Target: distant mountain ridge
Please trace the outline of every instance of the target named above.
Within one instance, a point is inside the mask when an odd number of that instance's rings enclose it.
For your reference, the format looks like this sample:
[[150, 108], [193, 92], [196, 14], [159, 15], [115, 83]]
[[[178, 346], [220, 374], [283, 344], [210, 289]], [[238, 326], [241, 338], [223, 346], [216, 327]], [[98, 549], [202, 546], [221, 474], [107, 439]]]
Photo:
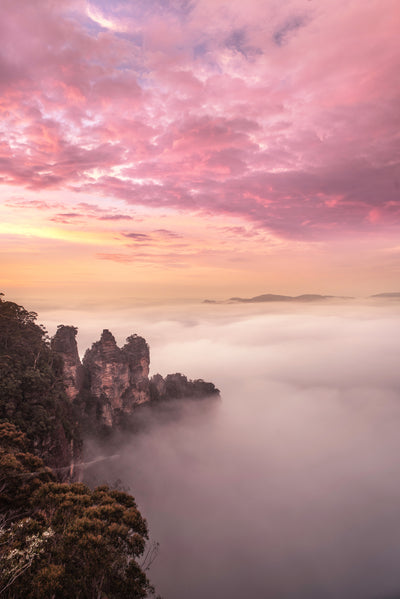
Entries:
[[253, 303], [276, 302], [313, 302], [331, 299], [355, 299], [351, 296], [337, 296], [331, 295], [309, 294], [304, 294], [297, 296], [292, 296], [276, 294], [263, 294], [249, 298], [233, 297], [226, 300], [219, 301], [206, 299], [203, 303]]
[[370, 296], [371, 298], [394, 299], [400, 299], [400, 292], [385, 292], [387, 293], [383, 293], [375, 294]]

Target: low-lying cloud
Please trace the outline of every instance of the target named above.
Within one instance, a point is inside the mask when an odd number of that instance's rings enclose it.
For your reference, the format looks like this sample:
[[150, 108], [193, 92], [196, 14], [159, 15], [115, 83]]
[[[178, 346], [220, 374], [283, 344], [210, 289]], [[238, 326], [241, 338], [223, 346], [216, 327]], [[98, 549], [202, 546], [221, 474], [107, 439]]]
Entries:
[[207, 412], [199, 406], [188, 406], [181, 421], [156, 422], [150, 431], [131, 438], [122, 448], [119, 459], [103, 463], [100, 478], [112, 481], [119, 477], [132, 491], [149, 523], [152, 538], [160, 543], [160, 553], [151, 570], [151, 577], [163, 599], [188, 599], [257, 597], [291, 599], [373, 599], [400, 596], [400, 477], [397, 457], [400, 452], [400, 389], [398, 317], [371, 307], [357, 312], [354, 307], [309, 309], [296, 313], [236, 311], [231, 319], [224, 308], [224, 316], [214, 309], [212, 318], [168, 319], [144, 323], [152, 350], [152, 363], [163, 373], [180, 370], [186, 374], [213, 380], [221, 390], [223, 401]]

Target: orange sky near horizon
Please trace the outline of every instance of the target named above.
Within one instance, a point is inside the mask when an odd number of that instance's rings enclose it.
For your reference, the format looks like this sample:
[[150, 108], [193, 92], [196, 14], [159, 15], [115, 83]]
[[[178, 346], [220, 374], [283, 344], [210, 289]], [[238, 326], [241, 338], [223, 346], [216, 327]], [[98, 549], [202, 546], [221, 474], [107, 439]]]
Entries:
[[0, 208], [1, 219], [0, 230], [4, 260], [2, 268], [2, 288], [8, 298], [28, 302], [32, 298], [70, 304], [93, 300], [101, 296], [116, 306], [130, 298], [135, 301], [166, 302], [187, 300], [226, 299], [232, 296], [249, 297], [263, 293], [298, 295], [304, 293], [364, 296], [387, 291], [396, 291], [400, 273], [400, 245], [395, 235], [391, 238], [386, 235], [349, 235], [322, 240], [295, 240], [285, 239], [249, 224], [245, 219], [215, 215], [192, 215], [181, 211], [154, 209], [135, 215], [117, 228], [114, 220], [100, 221], [89, 214], [75, 219], [60, 216], [59, 210], [39, 210], [20, 200]]

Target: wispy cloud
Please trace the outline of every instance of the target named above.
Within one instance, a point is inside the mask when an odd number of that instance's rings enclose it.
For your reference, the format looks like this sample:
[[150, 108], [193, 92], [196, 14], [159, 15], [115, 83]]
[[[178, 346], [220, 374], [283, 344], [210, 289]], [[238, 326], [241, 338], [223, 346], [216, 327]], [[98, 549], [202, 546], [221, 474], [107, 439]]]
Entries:
[[132, 216], [131, 216], [124, 214], [108, 214], [110, 215], [106, 215], [100, 216], [97, 218], [100, 220], [108, 221], [125, 220], [132, 220]]
[[129, 232], [131, 233], [123, 233], [123, 236], [133, 240], [133, 241], [137, 241], [141, 242], [142, 241], [146, 241], [149, 239], [149, 235], [141, 233], [133, 232]]
[[102, 260], [108, 260], [120, 263], [128, 263], [134, 261], [134, 256], [126, 254], [110, 253], [98, 253], [97, 252], [96, 257]]

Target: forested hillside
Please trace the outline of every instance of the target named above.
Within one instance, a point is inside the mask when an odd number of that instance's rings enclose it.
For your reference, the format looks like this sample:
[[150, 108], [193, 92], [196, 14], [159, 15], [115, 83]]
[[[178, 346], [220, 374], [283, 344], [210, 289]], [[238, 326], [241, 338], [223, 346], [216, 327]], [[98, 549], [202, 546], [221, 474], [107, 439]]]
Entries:
[[51, 349], [46, 330], [35, 322], [37, 315], [14, 303], [0, 298], [0, 596], [9, 599], [72, 599], [97, 599], [142, 598], [154, 593], [145, 573], [146, 565], [143, 560], [148, 532], [146, 522], [139, 512], [133, 497], [126, 493], [103, 486], [92, 490], [82, 483], [72, 482], [74, 463], [78, 461], [81, 447], [79, 415], [65, 393], [61, 357]]

